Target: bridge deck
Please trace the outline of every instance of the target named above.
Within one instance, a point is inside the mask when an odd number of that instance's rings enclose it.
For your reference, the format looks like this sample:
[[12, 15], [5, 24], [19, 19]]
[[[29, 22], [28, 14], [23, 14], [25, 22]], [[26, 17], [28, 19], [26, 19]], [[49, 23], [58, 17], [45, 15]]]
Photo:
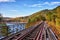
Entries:
[[[53, 40], [57, 40], [57, 39], [54, 33], [51, 32], [52, 30], [48, 28], [47, 27], [47, 26], [45, 22], [40, 22], [42, 23], [37, 24], [33, 27], [31, 27], [27, 29], [25, 29], [20, 32], [15, 34], [8, 37], [3, 38], [2, 40]], [[54, 39], [54, 38], [55, 38], [56, 39]]]

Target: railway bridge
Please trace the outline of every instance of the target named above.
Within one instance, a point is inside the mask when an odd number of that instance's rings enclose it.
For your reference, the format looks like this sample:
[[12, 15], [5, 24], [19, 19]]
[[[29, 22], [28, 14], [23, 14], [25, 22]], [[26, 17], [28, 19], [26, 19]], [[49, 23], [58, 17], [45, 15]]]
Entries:
[[56, 36], [51, 29], [52, 28], [48, 28], [48, 26], [46, 22], [40, 22], [40, 23], [35, 25], [35, 26], [25, 29], [15, 34], [9, 36], [2, 39], [0, 40], [58, 40]]

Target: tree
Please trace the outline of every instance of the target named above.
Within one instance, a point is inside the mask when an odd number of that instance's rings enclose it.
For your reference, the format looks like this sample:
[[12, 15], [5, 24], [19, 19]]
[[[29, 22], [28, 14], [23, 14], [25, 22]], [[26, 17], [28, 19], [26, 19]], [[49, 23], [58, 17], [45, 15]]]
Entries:
[[28, 22], [31, 22], [31, 19], [29, 19]]
[[48, 21], [52, 21], [52, 17], [53, 13], [51, 12], [47, 12], [46, 17], [46, 18]]
[[41, 20], [46, 21], [46, 18], [42, 16], [41, 15]]
[[3, 19], [1, 12], [0, 14], [0, 22], [2, 21], [2, 17]]
[[56, 18], [58, 17], [54, 14], [52, 17], [53, 22], [56, 23]]
[[8, 36], [8, 27], [7, 26], [3, 26], [1, 30], [2, 35], [4, 36]]

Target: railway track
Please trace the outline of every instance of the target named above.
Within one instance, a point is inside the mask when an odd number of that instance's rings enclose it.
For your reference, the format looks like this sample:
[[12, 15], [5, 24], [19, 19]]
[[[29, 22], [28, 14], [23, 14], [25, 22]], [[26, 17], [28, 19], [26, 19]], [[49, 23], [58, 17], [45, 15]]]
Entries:
[[49, 27], [47, 30], [47, 31], [49, 38], [49, 40], [58, 40], [55, 35]]
[[38, 40], [42, 33], [43, 28], [43, 24], [42, 24], [39, 26], [29, 34], [25, 37], [21, 40]]
[[46, 23], [45, 24], [45, 28], [46, 36], [46, 40], [58, 40], [58, 39], [51, 29], [51, 27], [50, 29]]
[[57, 40], [57, 39], [51, 31], [53, 30], [50, 29], [45, 27], [47, 27], [46, 23], [42, 22], [38, 24], [33, 27], [31, 27], [27, 29], [23, 30], [20, 32], [16, 34], [9, 37], [4, 38], [1, 40]]

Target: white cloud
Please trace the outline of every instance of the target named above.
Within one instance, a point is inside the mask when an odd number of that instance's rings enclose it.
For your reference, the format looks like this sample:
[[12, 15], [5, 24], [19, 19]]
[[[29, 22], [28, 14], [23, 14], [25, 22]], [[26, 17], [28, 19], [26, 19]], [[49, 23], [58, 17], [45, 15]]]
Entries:
[[60, 5], [60, 2], [44, 2], [44, 3], [32, 4], [33, 5], [24, 4], [24, 6], [31, 7], [42, 7], [44, 5], [52, 6], [53, 5]]
[[14, 0], [0, 0], [0, 2], [17, 2]]
[[41, 7], [41, 5], [39, 4], [32, 4], [34, 5], [29, 5], [29, 7]]
[[16, 10], [9, 10], [12, 11], [18, 11]]
[[42, 7], [41, 4], [34, 4], [30, 5], [24, 4], [24, 6], [33, 7]]
[[50, 3], [56, 4], [60, 4], [60, 2], [52, 2]]
[[60, 2], [45, 2], [41, 5], [51, 5], [49, 6], [53, 5], [60, 4]]
[[40, 6], [41, 8], [41, 4], [34, 4], [30, 6], [33, 7], [39, 7]]
[[49, 5], [51, 3], [48, 2], [44, 2], [43, 5], [48, 4]]

